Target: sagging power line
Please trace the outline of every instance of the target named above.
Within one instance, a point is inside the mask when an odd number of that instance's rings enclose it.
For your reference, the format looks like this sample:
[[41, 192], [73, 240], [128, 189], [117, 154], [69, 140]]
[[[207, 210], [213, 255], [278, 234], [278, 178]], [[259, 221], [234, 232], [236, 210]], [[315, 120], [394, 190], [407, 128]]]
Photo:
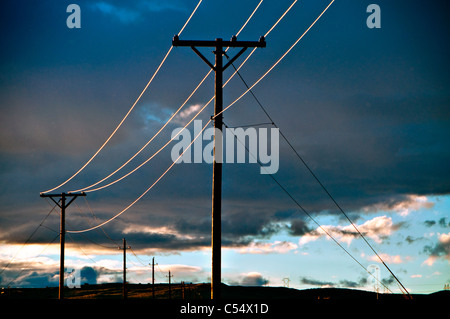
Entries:
[[[146, 164], [172, 141], [179, 135], [174, 136], [162, 147], [150, 157], [128, 173], [108, 184], [96, 188], [92, 188], [112, 177], [126, 166], [145, 149], [149, 146], [152, 141], [156, 138], [181, 110], [203, 84], [212, 72], [214, 70], [210, 69], [196, 87], [180, 106], [154, 135], [130, 158], [123, 164], [104, 178], [90, 185], [73, 191], [74, 192], [78, 192], [83, 191], [88, 192], [92, 192], [100, 190], [110, 186], [118, 182], [132, 174]], [[270, 29], [266, 32], [265, 37], [272, 31], [291, 9], [298, 0], [295, 0]], [[243, 30], [259, 8], [263, 1], [261, 0], [240, 29], [236, 34], [237, 37]], [[185, 126], [185, 128], [211, 103], [214, 98], [214, 95], [196, 114]], [[246, 63], [255, 50], [253, 50], [250, 54], [238, 68], [238, 71]], [[234, 72], [223, 85], [225, 87], [236, 74], [236, 72]], [[225, 51], [228, 51], [229, 47], [227, 47]]]
[[[220, 37], [213, 41], [205, 40], [180, 40], [177, 34], [175, 35], [172, 42], [172, 46], [191, 47], [194, 51], [215, 73], [215, 89], [214, 128], [213, 165], [212, 188], [212, 221], [211, 242], [212, 252], [211, 299], [221, 299], [221, 293], [221, 220], [222, 174], [222, 143], [221, 139], [216, 138], [216, 132], [222, 132], [223, 120], [223, 72], [250, 47], [257, 48], [264, 48], [266, 45], [265, 38], [261, 37], [258, 41], [238, 41], [236, 35], [229, 41], [223, 41]], [[223, 65], [224, 47], [242, 48], [229, 62]], [[215, 56], [215, 63], [214, 65], [195, 47], [212, 47], [216, 49], [213, 52]]]
[[[92, 230], [98, 227], [101, 227], [122, 214], [132, 206], [144, 196], [147, 193], [149, 189], [140, 196], [131, 204], [112, 218], [97, 226], [80, 231], [75, 232], [83, 232]], [[290, 11], [297, 0], [295, 0], [284, 12], [280, 17], [265, 34], [264, 37], [268, 36], [286, 15]], [[258, 47], [255, 47], [241, 64], [230, 77], [223, 85], [224, 88], [229, 82], [237, 73], [248, 60]], [[150, 160], [153, 156], [151, 157], [132, 171], [127, 174], [123, 176], [119, 179], [107, 185], [108, 186], [124, 178], [134, 172], [141, 167]], [[278, 60], [276, 64], [271, 67], [263, 76], [264, 77], [280, 62], [293, 47], [293, 46]], [[195, 118], [205, 107], [211, 103], [214, 98], [214, 95], [202, 108], [194, 117]], [[212, 70], [211, 68], [208, 73], [199, 85], [204, 81]], [[251, 18], [259, 6], [259, 3], [257, 7], [250, 16]], [[239, 99], [243, 97], [249, 90], [239, 97]], [[330, 4], [319, 17], [325, 12], [334, 0]], [[308, 29], [300, 38], [301, 39], [306, 32], [310, 29], [312, 25]], [[245, 26], [249, 20], [248, 18], [244, 25]], [[294, 45], [296, 45], [299, 41], [298, 39]], [[258, 84], [262, 79], [261, 77], [258, 81]], [[164, 148], [169, 142], [162, 147]], [[222, 114], [223, 110], [218, 114]], [[318, 20], [317, 18], [313, 24]], [[228, 109], [231, 105], [227, 106]], [[240, 32], [244, 28], [241, 28]], [[237, 102], [237, 99], [233, 103]], [[257, 85], [255, 83], [253, 86]], [[150, 188], [154, 187], [152, 185]], [[199, 87], [198, 85], [196, 89]], [[190, 96], [192, 96], [192, 92]]]
[[[72, 193], [70, 194], [63, 193], [59, 194], [42, 194], [39, 196], [50, 198], [55, 204], [61, 208], [60, 219], [60, 259], [59, 282], [59, 299], [64, 299], [64, 264], [65, 242], [65, 236], [66, 232], [65, 227], [65, 210], [77, 197], [82, 196], [86, 196], [86, 193]], [[67, 204], [66, 202], [66, 198], [71, 198]], [[61, 198], [57, 201], [53, 198]]]
[[[173, 48], [172, 45], [165, 55], [163, 59], [138, 97], [132, 105], [126, 114], [122, 119], [114, 130], [106, 140], [101, 146], [87, 162], [76, 172], [69, 178], [62, 183], [55, 187], [50, 189], [41, 193], [48, 193], [60, 188], [66, 184], [75, 177], [89, 165], [92, 161], [103, 149], [109, 142], [119, 129], [128, 117], [142, 97], [156, 76], [167, 59]], [[181, 29], [180, 28], [179, 34], [181, 34], [184, 30], [199, 7], [203, 0], [199, 0], [199, 1], [191, 14]]]
[[135, 200], [126, 207], [121, 211], [109, 219], [95, 226], [86, 229], [80, 230], [68, 230], [67, 233], [82, 233], [90, 231], [101, 227], [105, 225], [118, 217], [124, 213], [133, 206], [153, 188], [173, 167], [177, 162], [190, 148], [196, 140], [203, 132], [212, 120], [209, 120], [202, 129], [195, 137], [189, 145], [183, 151], [175, 161], [162, 173], [158, 179], [156, 179], [154, 183]]
[[[286, 187], [282, 185], [276, 177], [271, 174], [264, 174], [269, 176], [280, 188], [294, 203], [298, 208], [316, 224], [321, 231], [322, 231], [331, 239], [351, 258], [370, 275], [387, 289], [391, 292], [388, 287], [378, 280], [367, 268], [363, 266], [361, 262], [358, 261], [345, 247], [341, 245], [337, 239], [332, 236], [330, 232], [325, 229], [312, 215], [309, 211], [305, 209], [295, 197], [290, 193]], [[242, 141], [232, 132], [235, 138], [239, 143], [243, 145], [249, 156], [253, 157], [258, 164], [264, 169], [266, 169], [255, 155], [251, 153], [246, 144]], [[224, 126], [228, 127], [225, 123]]]
[[[232, 103], [226, 107], [227, 108], [221, 110], [219, 113], [215, 114], [213, 119], [216, 121], [220, 121], [218, 117], [222, 115], [222, 113], [234, 104], [240, 99], [247, 93], [256, 85], [281, 61], [290, 51], [301, 39], [318, 20], [322, 15], [334, 1], [335, 0], [332, 0], [328, 6], [321, 14], [306, 31], [302, 35], [276, 63], [257, 81], [251, 86], [252, 87], [247, 86], [247, 91]], [[355, 229], [361, 236], [371, 248], [378, 257], [380, 260], [387, 268], [389, 270], [396, 280], [398, 280], [374, 249], [370, 245], [364, 237], [362, 233], [358, 230], [356, 226], [348, 217], [342, 209], [323, 185], [320, 181], [315, 175], [312, 171], [310, 171], [316, 179], [317, 181], [327, 193], [333, 201], [353, 226]], [[200, 5], [201, 1], [200, 1], [191, 16], [183, 27], [182, 30], [183, 30], [198, 7]], [[144, 92], [153, 79], [153, 76], [151, 80], [147, 85], [147, 86], [141, 94], [138, 99], [135, 103], [132, 108], [133, 108]], [[138, 153], [133, 157], [117, 170], [115, 172], [119, 170], [132, 160]], [[275, 26], [284, 16], [284, 14], [269, 31], [268, 34]], [[83, 166], [81, 170], [64, 183], [64, 184], [70, 180], [71, 179], [82, 170], [86, 166]], [[94, 185], [96, 185], [100, 183], [111, 176], [113, 175], [110, 175]], [[98, 152], [102, 151], [101, 150], [106, 144], [109, 140], [107, 140], [104, 145], [100, 148]], [[164, 63], [165, 59], [164, 59], [160, 66], [155, 74], [159, 71], [159, 69], [162, 65]], [[290, 11], [290, 8], [298, 1], [294, 1], [290, 7], [289, 8]], [[171, 47], [165, 58], [167, 58], [167, 57], [170, 52], [172, 48], [173, 47]], [[258, 6], [252, 14], [257, 10], [262, 1], [258, 4]], [[201, 83], [206, 79], [209, 74], [208, 72], [208, 75], [203, 79]], [[213, 67], [216, 67], [209, 63], [210, 67], [215, 68]], [[407, 291], [400, 282], [399, 282], [402, 287], [403, 287], [407, 293]], [[238, 53], [238, 56], [243, 53], [242, 51]], [[97, 226], [94, 228], [88, 229], [91, 230], [101, 226]], [[233, 63], [231, 60], [227, 66]], [[123, 120], [124, 121], [128, 115], [129, 114], [129, 112]], [[304, 163], [308, 169], [310, 169], [309, 168], [306, 163]], [[122, 123], [122, 121], [117, 128], [118, 129]], [[284, 135], [283, 136], [289, 144], [290, 144], [287, 140]], [[235, 73], [239, 72], [237, 68]], [[110, 137], [115, 134], [115, 130], [112, 135]], [[63, 185], [62, 183], [61, 185], [56, 188], [58, 188]], [[199, 54], [198, 50], [195, 52]], [[98, 153], [97, 153], [93, 156], [95, 157]], [[71, 231], [75, 233], [78, 231]], [[88, 161], [87, 165], [91, 161]], [[249, 21], [247, 20], [246, 24]], [[119, 214], [123, 213], [123, 211], [120, 213]], [[204, 61], [208, 63], [206, 60]], [[272, 124], [274, 124], [273, 122], [272, 120]], [[165, 127], [164, 125], [162, 129]], [[48, 192], [52, 190], [47, 191]], [[285, 14], [287, 13], [286, 11]], [[254, 52], [253, 50], [252, 53]], [[246, 60], [247, 61], [248, 57]], [[93, 159], [92, 157], [91, 160]], [[86, 187], [89, 188], [91, 187]], [[127, 209], [129, 208], [128, 206]]]
[[[239, 71], [232, 63], [232, 65], [239, 77], [246, 87], [247, 89], [246, 93], [250, 92], [253, 97], [271, 122], [273, 126], [279, 129], [280, 134], [286, 142], [316, 181], [338, 209], [346, 218], [359, 235], [369, 247], [375, 254], [376, 256], [389, 272], [401, 287], [401, 291], [406, 293], [410, 297], [411, 297], [408, 291], [374, 248], [367, 240], [354, 223], [324, 185], [303, 158], [296, 150], [283, 132], [279, 128], [275, 123], [272, 117], [268, 113], [259, 100], [253, 92], [252, 89], [259, 80], [252, 86], [250, 87], [239, 72]], [[332, 1], [329, 5], [299, 39], [301, 39], [304, 35], [316, 22], [334, 1]], [[230, 106], [240, 99], [239, 97], [236, 101], [229, 105]], [[318, 226], [324, 231], [325, 231], [320, 225]]]
[[[139, 201], [146, 192], [139, 197], [129, 206], [117, 214], [112, 218], [103, 223], [91, 228], [80, 231], [69, 231], [72, 232], [84, 232], [92, 230], [102, 226], [106, 224], [121, 215], [138, 201]], [[292, 8], [297, 1], [295, 0], [285, 11], [269, 30], [265, 34], [267, 37]], [[229, 82], [236, 74], [248, 60], [256, 49], [255, 47], [252, 51], [236, 70], [223, 85], [224, 88]], [[148, 162], [156, 153], [153, 155], [140, 165], [136, 168], [127, 174], [123, 176], [117, 180], [107, 185], [108, 186], [113, 184], [135, 172], [138, 169]], [[211, 68], [206, 75], [182, 105], [183, 107], [187, 102], [206, 79], [212, 71]], [[96, 185], [110, 177], [117, 172], [133, 159], [133, 157], [115, 171], [99, 182], [89, 186], [81, 189], [81, 190], [85, 190], [90, 187]], [[261, 1], [254, 10], [241, 28], [237, 34], [239, 34], [244, 28], [260, 6]], [[197, 116], [205, 107], [211, 103], [214, 98], [214, 95], [197, 113], [194, 117], [185, 127]], [[168, 145], [170, 141], [164, 145], [158, 152]], [[152, 138], [141, 150], [149, 144], [153, 137]], [[105, 187], [102, 187], [94, 190], [98, 190]], [[157, 133], [158, 135], [162, 128]], [[90, 189], [89, 191], [95, 191]], [[152, 185], [150, 188], [154, 186]]]

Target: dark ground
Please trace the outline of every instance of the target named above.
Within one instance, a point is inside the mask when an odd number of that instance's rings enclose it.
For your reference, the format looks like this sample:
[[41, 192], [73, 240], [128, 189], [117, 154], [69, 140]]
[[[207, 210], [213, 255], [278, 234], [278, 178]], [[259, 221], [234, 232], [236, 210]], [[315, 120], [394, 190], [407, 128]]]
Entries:
[[[353, 289], [335, 288], [323, 288], [299, 290], [291, 288], [279, 287], [258, 287], [230, 286], [222, 284], [222, 299], [244, 300], [273, 299], [324, 300], [377, 300], [377, 294], [374, 292]], [[172, 284], [169, 292], [169, 284], [155, 284], [155, 299], [200, 300], [205, 300], [210, 299], [210, 285], [206, 283], [201, 284]], [[119, 283], [112, 284], [84, 285], [79, 288], [70, 289], [65, 287], [65, 299], [123, 299], [123, 285]], [[0, 299], [57, 299], [58, 295], [58, 287], [49, 287], [45, 288], [18, 288], [2, 289], [1, 295]], [[152, 284], [127, 284], [127, 295], [128, 299], [153, 299]], [[441, 291], [430, 294], [412, 294], [413, 300], [446, 300], [450, 301], [450, 291]], [[401, 294], [378, 294], [378, 300], [402, 300], [406, 298]]]
[[[222, 300], [210, 300], [210, 284], [172, 284], [170, 294], [168, 284], [155, 285], [155, 299], [152, 298], [152, 286], [148, 284], [128, 284], [128, 299], [123, 299], [123, 285], [117, 284], [84, 285], [80, 288], [65, 289], [65, 300], [58, 300], [58, 287], [40, 288], [16, 288], [1, 290], [0, 307], [4, 314], [8, 313], [24, 317], [42, 315], [49, 317], [65, 315], [70, 317], [95, 318], [115, 318], [125, 315], [138, 315], [146, 318], [159, 317], [167, 319], [214, 318], [247, 318], [254, 319], [306, 318], [310, 317], [317, 318], [376, 316], [395, 318], [414, 317], [424, 315], [439, 315], [447, 308], [450, 300], [450, 291], [442, 291], [430, 294], [413, 294], [413, 300], [407, 300], [400, 294], [379, 294], [378, 299], [376, 293], [354, 289], [326, 288], [300, 290], [281, 287], [248, 287], [222, 285]], [[206, 309], [214, 310], [207, 313]]]

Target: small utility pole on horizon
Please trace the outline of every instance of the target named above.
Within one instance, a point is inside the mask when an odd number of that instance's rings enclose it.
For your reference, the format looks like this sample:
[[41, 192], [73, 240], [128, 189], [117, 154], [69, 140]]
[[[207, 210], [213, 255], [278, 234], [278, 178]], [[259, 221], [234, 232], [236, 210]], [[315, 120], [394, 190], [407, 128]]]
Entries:
[[168, 280], [169, 282], [169, 299], [171, 299], [171, 279], [173, 276], [172, 274], [171, 276], [171, 271], [169, 270]]
[[[175, 35], [172, 42], [173, 46], [191, 47], [194, 52], [211, 68], [215, 71], [215, 97], [214, 120], [214, 129], [222, 131], [223, 121], [222, 111], [223, 105], [223, 71], [227, 68], [250, 47], [266, 47], [265, 37], [260, 37], [259, 41], [237, 41], [236, 36], [232, 36], [231, 41], [223, 41], [220, 37], [212, 41], [204, 40], [179, 40], [178, 35]], [[212, 198], [212, 262], [211, 287], [211, 299], [220, 299], [221, 295], [220, 287], [221, 283], [221, 204], [222, 182], [222, 141], [214, 137], [214, 156], [213, 165]], [[242, 49], [232, 58], [228, 62], [224, 67], [223, 63], [224, 47], [238, 47]], [[214, 65], [195, 47], [211, 47], [215, 48], [215, 63]]]
[[151, 263], [152, 267], [152, 296], [154, 300], [155, 298], [155, 269], [154, 271], [155, 263], [155, 257], [153, 257], [152, 260], [152, 265]]
[[126, 246], [126, 240], [127, 239], [123, 238], [123, 247], [118, 247], [118, 249], [123, 249], [123, 299], [125, 299], [127, 298], [126, 279], [126, 249], [129, 248], [127, 249], [131, 248], [130, 246]]
[[[85, 192], [79, 193], [67, 193], [69, 194], [64, 193], [58, 194], [45, 194], [41, 193], [39, 197], [47, 197], [51, 199], [55, 204], [61, 208], [60, 219], [60, 260], [59, 283], [59, 292], [58, 299], [64, 299], [64, 262], [65, 240], [65, 232], [66, 234], [65, 225], [65, 209], [79, 196], [86, 196]], [[67, 204], [66, 202], [66, 197], [73, 197]], [[54, 199], [55, 197], [60, 198], [59, 202]]]

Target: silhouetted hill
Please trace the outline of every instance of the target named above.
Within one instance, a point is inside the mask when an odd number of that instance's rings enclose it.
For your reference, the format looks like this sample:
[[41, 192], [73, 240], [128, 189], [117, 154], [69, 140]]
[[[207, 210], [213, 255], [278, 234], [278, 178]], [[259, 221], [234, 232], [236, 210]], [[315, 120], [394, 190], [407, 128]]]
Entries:
[[[222, 299], [245, 300], [279, 300], [286, 299], [309, 300], [377, 300], [377, 294], [374, 292], [354, 289], [340, 288], [322, 288], [298, 290], [293, 288], [279, 287], [230, 286], [223, 284], [222, 293]], [[159, 284], [155, 285], [155, 299], [202, 300], [210, 299], [210, 284], [205, 283], [201, 284], [174, 284], [169, 288], [169, 284]], [[80, 288], [69, 289], [65, 288], [65, 295], [67, 299], [123, 299], [123, 286], [119, 283], [112, 284], [84, 285]], [[56, 299], [58, 295], [58, 287], [49, 287], [47, 288], [14, 288], [2, 290], [1, 299]], [[127, 290], [127, 295], [128, 299], [153, 299], [153, 294], [152, 284], [129, 284]], [[436, 300], [441, 299], [450, 300], [450, 291], [441, 291], [429, 294], [413, 294], [413, 299], [426, 300]], [[378, 300], [397, 300], [404, 299], [404, 296], [400, 294], [378, 294]]]

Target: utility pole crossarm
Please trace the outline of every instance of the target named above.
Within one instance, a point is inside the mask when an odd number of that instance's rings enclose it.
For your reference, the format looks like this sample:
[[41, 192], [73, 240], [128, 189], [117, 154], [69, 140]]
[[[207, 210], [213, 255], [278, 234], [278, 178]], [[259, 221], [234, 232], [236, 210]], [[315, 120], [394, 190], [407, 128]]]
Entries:
[[221, 46], [226, 47], [266, 47], [265, 39], [262, 35], [258, 41], [237, 41], [237, 39], [234, 35], [230, 41], [223, 41], [222, 39], [210, 40], [179, 40], [178, 35], [174, 35], [172, 42], [173, 47], [184, 46], [193, 47], [191, 46], [200, 47], [217, 47], [219, 40]]
[[62, 194], [63, 194], [68, 197], [75, 197], [82, 196], [86, 196], [86, 193], [82, 192], [78, 193], [72, 193], [70, 192], [68, 193], [52, 194], [40, 193], [40, 197], [51, 197], [49, 198], [57, 197], [61, 197]]
[[40, 196], [41, 197], [45, 198], [46, 197], [50, 198], [58, 207], [62, 208], [63, 207], [59, 204], [59, 200], [58, 202], [54, 200], [54, 197], [62, 198], [63, 194], [65, 198], [66, 197], [72, 197], [72, 198], [66, 205], [65, 203], [65, 208], [66, 208], [79, 196], [86, 196], [86, 193], [82, 192], [80, 193], [71, 193], [51, 194], [47, 194], [41, 193]]
[[[178, 34], [173, 37], [172, 45], [175, 47], [190, 47], [209, 67], [215, 71], [219, 71], [223, 72], [225, 70], [250, 47], [266, 47], [265, 39], [262, 35], [258, 41], [237, 41], [236, 36], [232, 36], [231, 41], [224, 41], [220, 38], [213, 41], [205, 40], [179, 40]], [[216, 49], [215, 54], [226, 54], [223, 51], [223, 47], [237, 47], [242, 48], [234, 57], [230, 59], [228, 63], [224, 66], [213, 65], [196, 47], [215, 47]]]

